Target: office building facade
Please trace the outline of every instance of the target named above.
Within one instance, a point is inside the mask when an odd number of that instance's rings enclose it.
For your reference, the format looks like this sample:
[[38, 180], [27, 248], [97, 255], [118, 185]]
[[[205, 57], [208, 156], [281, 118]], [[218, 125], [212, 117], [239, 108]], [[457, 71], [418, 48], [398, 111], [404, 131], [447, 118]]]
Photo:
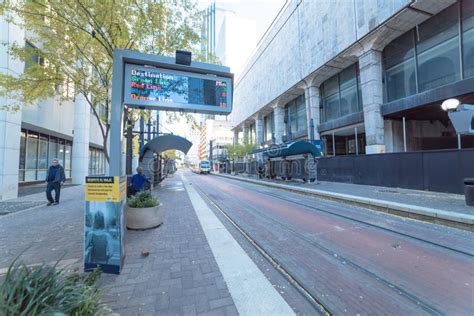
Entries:
[[279, 144], [290, 140], [315, 138], [323, 140], [325, 156], [352, 155], [438, 150], [474, 147], [474, 137], [456, 134], [446, 112], [441, 110], [440, 103], [449, 98], [457, 98], [464, 103], [474, 103], [474, 2], [467, 0], [401, 0], [373, 1], [339, 0], [329, 1], [292, 0], [288, 2], [243, 71], [236, 80], [234, 98], [234, 111], [231, 115], [234, 137], [246, 140], [254, 138], [258, 145]]
[[[98, 123], [84, 97], [80, 95], [74, 95], [74, 101], [60, 103], [58, 97], [40, 101], [30, 106], [23, 106], [17, 111], [8, 111], [0, 108], [0, 201], [17, 197], [19, 185], [44, 182], [46, 175], [47, 169], [52, 159], [56, 158], [65, 169], [66, 177], [74, 183], [79, 184], [83, 183], [86, 176], [90, 174], [104, 174], [106, 169], [105, 155], [103, 149], [103, 142]], [[7, 21], [7, 16], [0, 16], [0, 40], [4, 45], [0, 45], [0, 69], [3, 73], [17, 75], [21, 74], [30, 62], [43, 63], [37, 56], [32, 56], [26, 64], [13, 58], [8, 51], [8, 47], [14, 44], [35, 46], [28, 39], [23, 30]], [[74, 93], [73, 87], [66, 85], [57, 88], [58, 93]], [[0, 105], [11, 105], [13, 101], [5, 98], [0, 99]]]

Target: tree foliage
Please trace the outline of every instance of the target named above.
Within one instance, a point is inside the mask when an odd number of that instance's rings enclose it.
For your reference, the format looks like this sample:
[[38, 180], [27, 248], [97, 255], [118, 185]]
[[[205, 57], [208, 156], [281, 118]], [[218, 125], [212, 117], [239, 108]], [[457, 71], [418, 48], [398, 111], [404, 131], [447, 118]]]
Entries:
[[[106, 150], [110, 127], [109, 116], [111, 105], [112, 59], [114, 49], [132, 49], [151, 54], [173, 56], [176, 49], [195, 50], [200, 40], [201, 14], [196, 8], [195, 3], [189, 0], [99, 0], [5, 0], [0, 2], [0, 13], [7, 17], [8, 21], [18, 25], [25, 30], [27, 39], [33, 46], [17, 43], [7, 47], [12, 56], [24, 61], [26, 65], [24, 73], [17, 76], [9, 74], [0, 74], [0, 96], [11, 100], [8, 106], [0, 104], [8, 110], [16, 110], [26, 105], [31, 105], [38, 101], [54, 97], [60, 102], [71, 101], [80, 93], [84, 96], [99, 124], [103, 139], [103, 145]], [[208, 58], [194, 53], [196, 60], [202, 60]], [[32, 56], [37, 56], [36, 60], [41, 63], [32, 62]]]
[[165, 159], [172, 160], [177, 160], [179, 158], [176, 152], [176, 150], [167, 150], [162, 153], [164, 154], [162, 154]]
[[257, 145], [252, 143], [246, 143], [240, 144], [229, 144], [225, 145], [225, 148], [227, 152], [228, 157], [232, 160], [237, 160], [246, 156], [252, 151], [256, 149], [257, 149]]

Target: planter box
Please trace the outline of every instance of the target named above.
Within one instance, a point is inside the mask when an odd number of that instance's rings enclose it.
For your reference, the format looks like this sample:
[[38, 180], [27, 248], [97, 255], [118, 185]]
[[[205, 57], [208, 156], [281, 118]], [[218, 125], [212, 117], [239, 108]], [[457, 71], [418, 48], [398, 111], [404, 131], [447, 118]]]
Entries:
[[163, 210], [160, 203], [158, 206], [149, 208], [137, 208], [127, 207], [126, 214], [126, 224], [127, 228], [137, 230], [142, 230], [149, 229], [157, 227], [163, 223]]

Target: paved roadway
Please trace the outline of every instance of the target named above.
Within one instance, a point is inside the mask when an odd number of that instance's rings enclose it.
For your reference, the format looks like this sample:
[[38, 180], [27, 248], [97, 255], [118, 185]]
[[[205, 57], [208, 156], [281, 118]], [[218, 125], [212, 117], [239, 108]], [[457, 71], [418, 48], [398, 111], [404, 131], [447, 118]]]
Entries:
[[393, 216], [307, 196], [215, 176], [185, 174], [217, 213], [223, 212], [290, 275], [310, 297], [314, 304], [319, 304], [328, 314], [395, 315], [472, 315], [474, 310], [474, 234], [468, 232]]

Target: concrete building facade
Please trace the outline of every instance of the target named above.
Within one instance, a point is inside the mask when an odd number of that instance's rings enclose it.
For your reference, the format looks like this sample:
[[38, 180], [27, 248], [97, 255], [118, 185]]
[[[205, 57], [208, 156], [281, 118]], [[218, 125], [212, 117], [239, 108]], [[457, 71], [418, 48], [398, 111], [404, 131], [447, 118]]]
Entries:
[[[85, 176], [92, 174], [105, 174], [106, 165], [102, 138], [98, 124], [83, 96], [77, 94], [73, 101], [60, 103], [57, 97], [41, 101], [32, 106], [24, 106], [18, 111], [8, 111], [0, 109], [0, 201], [17, 197], [19, 185], [45, 181], [46, 172], [51, 160], [56, 157], [64, 167], [67, 176], [73, 183], [82, 184], [85, 180]], [[7, 21], [7, 16], [0, 16], [0, 42], [6, 45], [0, 45], [0, 72], [19, 75], [24, 71], [25, 64], [9, 55], [8, 47], [16, 43], [20, 45], [33, 45], [25, 35], [24, 31]], [[0, 106], [11, 104], [12, 100], [6, 99], [0, 99]], [[31, 62], [42, 62], [33, 55]]]
[[474, 2], [467, 0], [388, 0], [384, 1], [328, 0], [290, 0], [286, 5], [237, 79], [234, 88], [234, 110], [231, 116], [234, 134], [245, 141], [254, 131], [258, 145], [278, 144], [297, 139], [322, 139], [326, 156], [436, 150], [474, 147], [474, 136], [457, 135], [447, 115], [439, 106], [447, 98], [457, 98], [464, 103], [474, 103]]

